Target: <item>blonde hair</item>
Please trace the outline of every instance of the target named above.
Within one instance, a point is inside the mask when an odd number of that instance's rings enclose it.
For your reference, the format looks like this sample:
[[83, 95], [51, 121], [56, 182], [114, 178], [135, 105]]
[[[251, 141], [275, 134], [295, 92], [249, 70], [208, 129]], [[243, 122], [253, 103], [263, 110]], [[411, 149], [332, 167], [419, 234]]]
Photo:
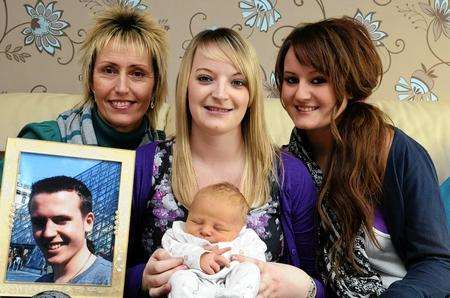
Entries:
[[198, 48], [205, 49], [212, 47], [217, 48], [216, 54], [229, 61], [245, 76], [249, 93], [249, 102], [247, 111], [242, 121], [241, 126], [245, 149], [245, 164], [242, 182], [243, 193], [251, 207], [260, 206], [267, 202], [270, 195], [269, 178], [272, 174], [276, 178], [274, 163], [276, 152], [267, 133], [264, 117], [264, 105], [262, 91], [262, 76], [256, 52], [237, 32], [227, 28], [218, 28], [220, 29], [202, 31], [192, 39], [182, 59], [176, 85], [176, 146], [174, 147], [173, 160], [172, 186], [174, 194], [183, 205], [189, 206], [198, 187], [195, 179], [196, 175], [193, 167], [189, 139], [191, 128], [191, 117], [188, 106], [188, 83], [195, 54]]
[[247, 201], [244, 196], [237, 187], [230, 183], [226, 182], [209, 185], [200, 189], [194, 196], [193, 201], [201, 197], [206, 197], [204, 198], [219, 200], [223, 202], [229, 203], [230, 207], [231, 207], [240, 213], [244, 222], [246, 222], [246, 218], [250, 208]]
[[122, 4], [118, 4], [110, 7], [96, 17], [94, 27], [89, 31], [81, 49], [82, 80], [84, 96], [84, 104], [90, 101], [95, 102], [94, 94], [91, 89], [93, 81], [93, 70], [97, 56], [111, 41], [113, 48], [117, 49], [124, 48], [134, 48], [141, 54], [147, 53], [151, 59], [155, 80], [155, 84], [153, 92], [153, 108], [150, 108], [147, 114], [150, 121], [150, 128], [155, 129], [157, 113], [162, 105], [165, 101], [167, 93], [167, 63], [168, 55], [167, 51], [168, 47], [166, 32], [150, 15]]

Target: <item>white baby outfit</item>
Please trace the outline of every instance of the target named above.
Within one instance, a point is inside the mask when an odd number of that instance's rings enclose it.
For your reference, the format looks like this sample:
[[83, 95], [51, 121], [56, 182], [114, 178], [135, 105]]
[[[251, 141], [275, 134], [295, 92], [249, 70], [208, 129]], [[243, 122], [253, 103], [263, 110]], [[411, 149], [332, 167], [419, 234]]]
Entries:
[[232, 249], [223, 254], [227, 259], [234, 254], [238, 254], [260, 260], [265, 261], [266, 244], [260, 239], [254, 230], [243, 227], [236, 239], [230, 242], [221, 242], [212, 244], [208, 241], [194, 236], [185, 232], [185, 223], [181, 221], [174, 221], [171, 229], [167, 230], [162, 239], [162, 247], [170, 252], [173, 257], [183, 257], [184, 263], [189, 269], [176, 271], [170, 279], [171, 291], [168, 297], [170, 298], [209, 297], [236, 297], [251, 298], [256, 297], [259, 288], [260, 276], [259, 268], [254, 263], [240, 263], [236, 261], [231, 262], [229, 267], [225, 267], [215, 274], [210, 275], [203, 272], [200, 267], [200, 258], [203, 253], [208, 251], [203, 248], [207, 245], [216, 245], [220, 248], [230, 247]]

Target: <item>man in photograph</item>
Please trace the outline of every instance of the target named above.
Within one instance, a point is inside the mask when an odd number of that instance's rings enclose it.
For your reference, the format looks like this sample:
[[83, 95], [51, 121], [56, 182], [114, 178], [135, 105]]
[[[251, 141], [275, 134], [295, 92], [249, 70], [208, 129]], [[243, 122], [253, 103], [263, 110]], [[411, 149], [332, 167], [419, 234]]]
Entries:
[[111, 281], [112, 264], [100, 256], [96, 256], [88, 247], [87, 233], [93, 229], [95, 217], [92, 211], [92, 198], [91, 193], [84, 183], [74, 178], [63, 176], [56, 176], [36, 181], [32, 186], [28, 209], [30, 214], [34, 239], [42, 252], [48, 264], [52, 267], [53, 273], [46, 274], [37, 279], [36, 282], [47, 282], [81, 284], [94, 284], [109, 285]]

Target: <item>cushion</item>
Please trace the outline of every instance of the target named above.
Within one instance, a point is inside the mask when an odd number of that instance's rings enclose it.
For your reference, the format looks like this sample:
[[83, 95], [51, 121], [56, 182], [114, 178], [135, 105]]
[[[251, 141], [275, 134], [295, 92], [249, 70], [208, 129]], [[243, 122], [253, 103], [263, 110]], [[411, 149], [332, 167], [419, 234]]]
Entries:
[[450, 114], [450, 101], [441, 101], [437, 102], [423, 101], [400, 101], [396, 99], [391, 99], [379, 100], [371, 99], [370, 102], [379, 107], [389, 116], [395, 126], [400, 128], [424, 147], [430, 155], [436, 168], [440, 184], [450, 176], [450, 134], [448, 130], [450, 126], [450, 118], [446, 116]]

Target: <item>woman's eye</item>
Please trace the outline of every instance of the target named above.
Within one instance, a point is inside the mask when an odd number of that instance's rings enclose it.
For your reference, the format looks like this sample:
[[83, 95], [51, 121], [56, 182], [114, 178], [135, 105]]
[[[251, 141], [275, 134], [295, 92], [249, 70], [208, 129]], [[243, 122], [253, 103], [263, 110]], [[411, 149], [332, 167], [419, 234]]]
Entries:
[[116, 73], [116, 70], [112, 67], [108, 66], [103, 69], [103, 73], [108, 74], [112, 74]]
[[298, 82], [298, 78], [291, 76], [286, 76], [285, 78], [284, 76], [284, 81], [288, 84], [297, 84]]
[[202, 83], [208, 83], [212, 81], [212, 78], [210, 76], [204, 75], [199, 75], [198, 77], [197, 75], [197, 80]]
[[320, 77], [316, 77], [311, 80], [311, 83], [314, 84], [322, 84], [327, 82], [326, 78], [322, 76], [318, 76]]
[[143, 78], [145, 75], [146, 74], [142, 71], [135, 71], [131, 73], [133, 74], [132, 75], [135, 77], [139, 78]]
[[244, 80], [233, 80], [232, 83], [233, 86], [238, 87], [242, 87], [247, 85], [247, 82]]

